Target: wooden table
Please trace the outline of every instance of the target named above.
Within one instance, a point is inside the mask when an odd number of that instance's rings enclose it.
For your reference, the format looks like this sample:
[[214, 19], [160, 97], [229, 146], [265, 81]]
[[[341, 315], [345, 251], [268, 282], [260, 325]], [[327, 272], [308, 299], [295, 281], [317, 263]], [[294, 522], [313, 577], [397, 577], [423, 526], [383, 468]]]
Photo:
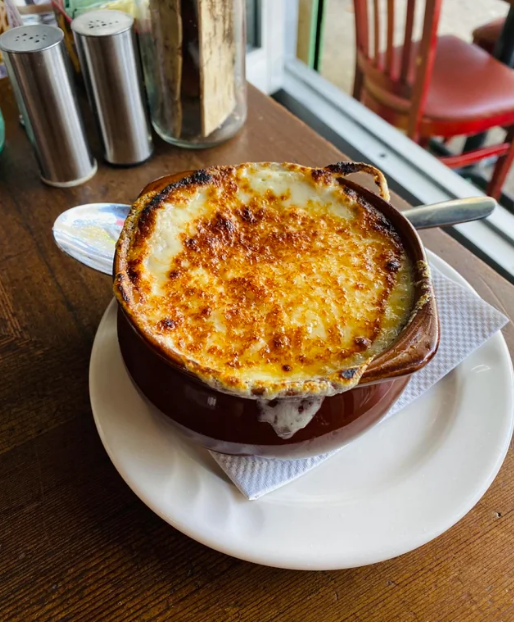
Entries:
[[[0, 104], [6, 120], [7, 140], [0, 161], [0, 619], [5, 622], [58, 621], [88, 622], [189, 620], [193, 621], [404, 622], [505, 622], [514, 620], [514, 455], [511, 451], [494, 484], [475, 508], [451, 530], [423, 548], [382, 564], [352, 570], [324, 572], [285, 571], [246, 563], [208, 549], [176, 531], [146, 508], [121, 479], [104, 451], [93, 423], [88, 396], [88, 367], [92, 340], [103, 312], [111, 297], [109, 278], [84, 268], [56, 250], [50, 233], [55, 216], [72, 205], [105, 200], [129, 202], [146, 182], [167, 172], [249, 160], [286, 160], [321, 166], [342, 158], [337, 150], [266, 97], [251, 88], [249, 121], [238, 137], [222, 147], [204, 152], [178, 150], [159, 142], [153, 160], [138, 168], [126, 170], [101, 166], [92, 181], [75, 189], [48, 189], [40, 182], [31, 148], [19, 123], [8, 82], [0, 84]], [[460, 271], [484, 298], [506, 312], [514, 309], [514, 288], [442, 231], [424, 233], [427, 246]], [[510, 349], [514, 353], [514, 326], [504, 329]]]

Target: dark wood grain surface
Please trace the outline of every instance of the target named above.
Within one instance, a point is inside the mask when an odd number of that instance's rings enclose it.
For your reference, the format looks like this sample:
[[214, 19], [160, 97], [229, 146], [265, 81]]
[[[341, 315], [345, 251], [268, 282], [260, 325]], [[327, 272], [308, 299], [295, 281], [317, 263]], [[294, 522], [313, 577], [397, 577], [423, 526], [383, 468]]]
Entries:
[[[87, 184], [73, 189], [51, 189], [41, 184], [30, 145], [18, 121], [10, 87], [5, 79], [0, 86], [0, 104], [6, 120], [7, 141], [0, 159], [0, 621], [70, 621], [76, 622], [188, 620], [192, 621], [405, 622], [512, 622], [514, 616], [514, 460], [512, 450], [491, 488], [474, 509], [453, 528], [429, 544], [400, 558], [361, 569], [325, 572], [293, 572], [262, 567], [227, 557], [190, 540], [158, 518], [132, 493], [115, 470], [102, 447], [93, 422], [88, 397], [88, 366], [92, 340], [102, 314], [111, 297], [109, 278], [84, 268], [56, 250], [50, 232], [55, 216], [72, 205], [100, 201], [130, 202], [146, 182], [165, 173], [215, 164], [255, 160], [288, 160], [310, 165], [324, 165], [342, 158], [337, 150], [266, 97], [251, 89], [249, 120], [238, 138], [221, 147], [205, 152], [178, 150], [159, 142], [153, 159], [139, 168], [124, 170], [100, 165], [98, 174]], [[508, 314], [514, 310], [514, 288], [440, 230], [424, 233], [427, 246], [460, 271], [484, 298]], [[504, 331], [510, 350], [514, 353], [514, 330], [511, 324]]]

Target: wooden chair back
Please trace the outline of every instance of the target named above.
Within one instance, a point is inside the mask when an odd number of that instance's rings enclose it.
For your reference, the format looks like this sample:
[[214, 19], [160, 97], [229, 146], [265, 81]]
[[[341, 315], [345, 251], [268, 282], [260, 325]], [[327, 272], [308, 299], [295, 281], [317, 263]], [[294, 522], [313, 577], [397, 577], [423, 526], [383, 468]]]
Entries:
[[[356, 36], [357, 60], [356, 71], [362, 73], [365, 78], [366, 88], [390, 94], [403, 99], [409, 104], [409, 116], [408, 135], [417, 141], [419, 127], [425, 104], [434, 62], [437, 42], [437, 32], [442, 0], [402, 0], [354, 0]], [[399, 5], [406, 3], [406, 14], [403, 32], [403, 41], [399, 50], [395, 50], [394, 37], [399, 17]], [[415, 43], [413, 39], [416, 10], [423, 10], [424, 3], [423, 25], [421, 40]], [[362, 81], [357, 80], [353, 95], [359, 100]], [[385, 47], [381, 38], [385, 31]], [[383, 17], [386, 23], [384, 29]]]

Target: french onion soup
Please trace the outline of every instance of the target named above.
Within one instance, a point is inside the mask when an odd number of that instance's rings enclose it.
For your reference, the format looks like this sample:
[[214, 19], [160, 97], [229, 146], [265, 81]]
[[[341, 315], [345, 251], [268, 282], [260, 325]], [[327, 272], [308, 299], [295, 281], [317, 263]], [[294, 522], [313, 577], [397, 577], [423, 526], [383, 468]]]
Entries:
[[[204, 169], [167, 186], [162, 191], [143, 194], [133, 206], [118, 242], [114, 291], [123, 310], [141, 336], [167, 360], [221, 392], [261, 400], [262, 419], [273, 426], [286, 439], [312, 418], [323, 398], [355, 387], [371, 361], [391, 346], [410, 319], [414, 299], [413, 266], [390, 220], [341, 181], [340, 165], [317, 170], [293, 164], [251, 163]], [[278, 422], [275, 398], [285, 398]]]

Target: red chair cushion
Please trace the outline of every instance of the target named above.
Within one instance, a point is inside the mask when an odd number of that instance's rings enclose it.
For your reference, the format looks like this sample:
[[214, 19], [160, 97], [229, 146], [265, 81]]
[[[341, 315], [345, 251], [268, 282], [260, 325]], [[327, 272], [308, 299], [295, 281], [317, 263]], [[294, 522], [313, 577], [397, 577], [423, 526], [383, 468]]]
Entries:
[[[466, 42], [452, 35], [446, 35], [438, 39], [433, 71], [423, 116], [444, 123], [468, 123], [478, 119], [486, 119], [514, 113], [514, 70], [501, 63], [477, 46]], [[373, 97], [401, 113], [407, 113], [411, 105], [409, 101], [381, 88], [366, 77], [365, 88]], [[418, 43], [413, 44], [408, 82], [412, 85], [414, 80]], [[401, 60], [402, 46], [394, 49], [393, 65], [398, 76]]]
[[496, 116], [505, 112], [514, 111], [514, 70], [495, 59], [483, 50], [454, 36], [448, 35], [438, 39], [435, 62], [424, 114], [435, 119], [464, 120]]

